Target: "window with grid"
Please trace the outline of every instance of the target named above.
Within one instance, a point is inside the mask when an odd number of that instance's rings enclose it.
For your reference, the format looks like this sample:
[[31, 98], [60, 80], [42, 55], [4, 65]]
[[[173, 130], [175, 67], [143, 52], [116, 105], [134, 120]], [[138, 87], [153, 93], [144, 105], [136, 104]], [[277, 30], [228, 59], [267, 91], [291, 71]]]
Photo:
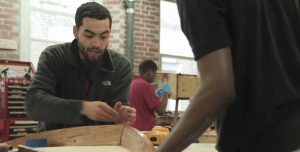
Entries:
[[21, 0], [21, 28], [21, 60], [31, 61], [36, 68], [39, 57], [41, 53], [47, 46], [60, 43], [69, 42], [73, 40], [74, 38], [72, 30], [73, 26], [75, 23], [74, 17], [77, 7], [90, 0]]

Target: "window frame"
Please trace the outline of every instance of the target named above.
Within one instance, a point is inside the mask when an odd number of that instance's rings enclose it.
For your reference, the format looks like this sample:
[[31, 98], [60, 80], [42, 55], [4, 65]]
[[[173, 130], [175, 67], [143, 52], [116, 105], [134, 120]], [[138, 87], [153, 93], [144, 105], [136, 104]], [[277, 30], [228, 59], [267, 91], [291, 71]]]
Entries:
[[[34, 41], [38, 41], [44, 43], [63, 43], [60, 41], [56, 41], [39, 38], [32, 38], [31, 35], [31, 12], [35, 11], [37, 12], [55, 15], [60, 15], [73, 18], [74, 14], [70, 13], [60, 12], [62, 11], [48, 10], [39, 8], [32, 6], [31, 7], [30, 0], [21, 0], [20, 3], [21, 16], [20, 23], [21, 21], [20, 28], [20, 54], [20, 60], [25, 61], [32, 61], [31, 56], [32, 53], [31, 48], [31, 42]], [[103, 4], [103, 0], [89, 0], [92, 2], [97, 2], [101, 4]]]
[[[163, 64], [164, 64], [162, 60], [164, 57], [171, 58], [175, 59], [176, 60], [178, 59], [190, 61], [194, 64], [193, 72], [196, 72], [194, 73], [184, 73], [187, 74], [192, 74], [196, 75], [199, 74], [198, 71], [197, 64], [193, 57], [183, 56], [168, 54], [164, 52], [165, 53], [161, 53], [163, 52], [160, 47], [160, 68], [162, 72], [170, 72], [168, 71], [163, 71]], [[189, 104], [189, 100], [185, 100], [177, 99], [179, 101], [178, 106], [178, 112], [180, 113], [184, 112], [186, 108], [187, 108]], [[176, 99], [169, 99], [168, 104], [166, 108], [166, 110], [174, 112], [175, 110], [176, 103]], [[160, 0], [163, 1], [172, 2], [176, 3], [176, 0]], [[177, 62], [175, 63], [179, 63], [181, 62]], [[159, 29], [162, 30], [162, 28]], [[160, 12], [162, 12], [161, 10]], [[162, 15], [161, 13], [160, 15]], [[177, 71], [176, 73], [178, 73]], [[179, 73], [181, 73], [180, 71]]]

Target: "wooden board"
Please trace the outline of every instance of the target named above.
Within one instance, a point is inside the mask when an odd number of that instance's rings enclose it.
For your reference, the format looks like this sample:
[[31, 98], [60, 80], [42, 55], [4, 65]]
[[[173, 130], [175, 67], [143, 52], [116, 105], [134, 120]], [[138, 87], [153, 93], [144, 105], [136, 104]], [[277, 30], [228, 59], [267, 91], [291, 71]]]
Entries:
[[209, 129], [205, 129], [207, 130], [203, 133], [201, 135], [198, 139], [198, 142], [201, 143], [216, 143], [217, 141], [217, 133], [215, 129], [207, 128]]
[[[132, 152], [127, 149], [127, 148], [120, 146], [65, 146], [61, 147], [52, 147], [36, 148], [26, 151], [28, 152]], [[191, 144], [190, 146], [183, 150], [183, 152], [217, 152], [217, 150], [215, 148], [215, 144], [207, 144], [193, 143], [195, 144]], [[151, 151], [154, 152], [155, 150]]]
[[36, 148], [32, 148], [35, 150], [39, 152], [130, 152], [127, 148], [120, 146], [64, 146], [62, 147], [54, 147]]
[[[131, 150], [131, 152], [141, 152], [141, 148], [143, 151], [144, 152], [154, 152], [155, 150], [153, 145], [149, 139], [141, 132], [134, 128], [130, 127], [124, 127], [122, 133], [121, 141], [121, 145], [126, 148]], [[137, 139], [144, 139], [142, 140], [135, 140]], [[150, 145], [152, 146], [149, 146]]]
[[182, 151], [185, 152], [217, 152], [217, 150], [215, 148], [215, 144], [200, 144], [196, 143], [198, 144], [192, 144], [184, 150]]
[[100, 126], [93, 126], [75, 127], [71, 129], [70, 128], [64, 129], [60, 129], [49, 131], [39, 133], [31, 134], [26, 135], [25, 137], [10, 141], [6, 143], [13, 146], [13, 147], [17, 147], [17, 145], [22, 145], [26, 139], [27, 140], [39, 138], [47, 138], [48, 140], [48, 146], [67, 146], [65, 145], [72, 146], [93, 146], [101, 144], [102, 145], [120, 145], [120, 142], [121, 134], [123, 126], [119, 125], [104, 125]]
[[179, 74], [178, 76], [177, 74], [178, 83], [178, 87], [177, 94], [178, 98], [189, 98], [194, 95], [194, 94], [201, 84], [201, 78], [194, 75], [185, 75]]
[[176, 74], [164, 73], [157, 73], [155, 81], [153, 84], [155, 89], [161, 88], [163, 83], [167, 82], [170, 86], [170, 98], [175, 99], [176, 99], [177, 93], [177, 81]]
[[[154, 152], [154, 147], [150, 140], [137, 130], [129, 126], [125, 125], [102, 125], [98, 126], [87, 126], [68, 128], [49, 131], [33, 134], [29, 134], [24, 137], [17, 139], [9, 141], [6, 143], [16, 148], [20, 145], [24, 144], [25, 139], [26, 140], [42, 138], [47, 138], [49, 147], [72, 146], [121, 146], [126, 148], [132, 152]], [[30, 152], [27, 148], [23, 146], [19, 146], [19, 148], [24, 148], [21, 150], [19, 149], [20, 152]]]
[[170, 98], [175, 99], [187, 99], [191, 97], [199, 87], [201, 84], [201, 78], [195, 75], [178, 74], [162, 73], [157, 73], [157, 75], [154, 83], [154, 87], [157, 88], [161, 88], [161, 85], [165, 82], [169, 83], [169, 84], [171, 88], [171, 94]]
[[[179, 74], [166, 73], [158, 72], [155, 80], [152, 84], [155, 89], [157, 89], [161, 88], [162, 84], [165, 82], [167, 82], [170, 86], [171, 90], [170, 91], [170, 98], [173, 99], [179, 99], [179, 98], [183, 99], [187, 99], [191, 97], [195, 92], [201, 84], [201, 80], [199, 76], [195, 75]], [[135, 76], [139, 75], [138, 74], [136, 71], [132, 74]]]

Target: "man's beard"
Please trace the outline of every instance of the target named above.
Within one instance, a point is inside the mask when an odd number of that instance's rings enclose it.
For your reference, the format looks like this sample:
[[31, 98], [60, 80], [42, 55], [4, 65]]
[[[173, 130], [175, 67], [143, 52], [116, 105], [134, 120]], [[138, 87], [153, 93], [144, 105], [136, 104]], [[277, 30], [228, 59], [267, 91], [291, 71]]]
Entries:
[[78, 46], [81, 58], [84, 60], [88, 62], [94, 62], [101, 58], [107, 47], [105, 47], [105, 49], [95, 48], [96, 47], [87, 48], [83, 46], [80, 42], [78, 42]]

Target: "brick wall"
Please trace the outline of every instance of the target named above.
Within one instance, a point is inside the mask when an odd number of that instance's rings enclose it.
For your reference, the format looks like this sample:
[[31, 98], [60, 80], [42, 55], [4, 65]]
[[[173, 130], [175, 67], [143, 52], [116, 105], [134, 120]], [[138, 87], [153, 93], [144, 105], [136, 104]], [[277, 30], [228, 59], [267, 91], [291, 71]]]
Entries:
[[[0, 0], [0, 39], [2, 39], [17, 40], [18, 44], [18, 49], [20, 45], [19, 41], [20, 29], [20, 12], [19, 14], [20, 6], [20, 1], [18, 0]], [[19, 49], [17, 50], [9, 50], [1, 49], [0, 47], [0, 59], [4, 59], [17, 60], [19, 59]]]
[[135, 22], [135, 33], [134, 35], [135, 37], [134, 64], [135, 69], [143, 59], [151, 59], [153, 60], [159, 65], [160, 60], [159, 45], [160, 20], [160, 0], [137, 0], [135, 4], [135, 17], [136, 15]]
[[[151, 59], [155, 61], [159, 65], [160, 61], [159, 52], [159, 42], [160, 20], [160, 0], [135, 0], [135, 12], [134, 35], [134, 59], [133, 64], [134, 68], [137, 68], [140, 62], [145, 59]], [[122, 4], [123, 0], [104, 0], [104, 4], [111, 12], [113, 18], [112, 35], [109, 47], [122, 53], [125, 53], [126, 49], [126, 22], [127, 20], [126, 11]]]
[[125, 54], [126, 48], [126, 41], [125, 43], [126, 37], [126, 18], [125, 9], [122, 4], [122, 0], [104, 0], [103, 3], [103, 5], [107, 7], [109, 9], [112, 16], [112, 32], [111, 34], [109, 48], [113, 49], [114, 50], [123, 54]]
[[[159, 32], [160, 28], [159, 24], [160, 8], [160, 0], [135, 0], [135, 12], [134, 35], [134, 67], [136, 68], [142, 60], [147, 59], [153, 59], [158, 65], [160, 61], [159, 54]], [[126, 11], [123, 5], [123, 0], [103, 0], [103, 4], [109, 9], [112, 15], [113, 21], [111, 38], [110, 42], [109, 47], [121, 53], [125, 53], [126, 49], [126, 26], [127, 16]], [[18, 41], [18, 47], [20, 47], [19, 39], [20, 31], [20, 0], [0, 0], [0, 39], [13, 39]], [[19, 49], [11, 51], [0, 49], [0, 59], [8, 59], [19, 60]]]

